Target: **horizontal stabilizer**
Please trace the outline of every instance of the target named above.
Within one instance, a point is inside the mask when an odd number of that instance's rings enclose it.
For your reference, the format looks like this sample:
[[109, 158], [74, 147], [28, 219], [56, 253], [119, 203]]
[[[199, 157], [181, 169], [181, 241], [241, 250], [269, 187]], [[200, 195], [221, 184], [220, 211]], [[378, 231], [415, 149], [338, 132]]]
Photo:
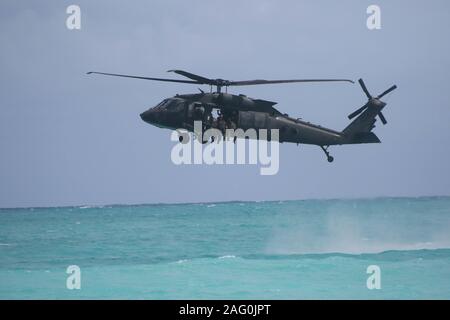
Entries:
[[367, 143], [379, 143], [381, 142], [379, 138], [372, 132], [359, 132], [352, 136], [352, 137], [348, 143], [352, 144]]

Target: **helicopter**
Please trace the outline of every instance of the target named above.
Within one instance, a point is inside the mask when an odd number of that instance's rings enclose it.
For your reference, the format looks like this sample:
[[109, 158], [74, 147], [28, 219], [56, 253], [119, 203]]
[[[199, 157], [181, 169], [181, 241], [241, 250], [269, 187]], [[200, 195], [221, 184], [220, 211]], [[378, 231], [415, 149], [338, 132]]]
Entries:
[[[202, 129], [216, 128], [222, 131], [225, 138], [225, 130], [230, 128], [246, 130], [275, 129], [279, 129], [279, 142], [314, 145], [319, 146], [325, 154], [328, 162], [333, 162], [334, 158], [329, 154], [328, 147], [336, 145], [372, 143], [381, 143], [380, 139], [371, 131], [375, 128], [376, 116], [380, 119], [384, 126], [387, 122], [381, 110], [387, 105], [380, 99], [397, 88], [395, 84], [377, 96], [371, 95], [362, 79], [357, 80], [368, 100], [363, 106], [347, 116], [351, 120], [356, 117], [342, 132], [307, 122], [299, 118], [293, 118], [277, 110], [274, 106], [277, 102], [259, 99], [254, 99], [241, 94], [237, 95], [228, 93], [228, 87], [288, 83], [329, 82], [342, 82], [355, 83], [348, 79], [323, 79], [255, 80], [233, 81], [221, 79], [212, 79], [181, 70], [168, 70], [189, 79], [173, 79], [148, 77], [91, 71], [86, 73], [129, 78], [158, 81], [202, 85], [210, 85], [210, 93], [199, 89], [200, 93], [186, 94], [178, 94], [173, 97], [165, 99], [155, 106], [140, 114], [141, 120], [158, 127], [176, 130], [183, 129], [194, 133], [194, 121], [202, 121]], [[183, 135], [179, 135], [179, 141], [183, 142]], [[270, 142], [270, 134], [264, 138]], [[217, 111], [217, 118], [212, 114]], [[209, 141], [199, 141], [204, 144]]]

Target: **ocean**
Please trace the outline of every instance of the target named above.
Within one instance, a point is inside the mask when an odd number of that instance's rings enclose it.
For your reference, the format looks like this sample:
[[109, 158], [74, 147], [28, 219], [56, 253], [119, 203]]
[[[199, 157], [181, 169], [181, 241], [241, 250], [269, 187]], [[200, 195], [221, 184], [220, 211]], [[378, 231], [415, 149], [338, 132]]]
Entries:
[[[90, 206], [47, 208], [0, 209], [0, 299], [450, 299], [450, 197], [390, 198], [332, 200], [320, 200], [137, 205], [131, 206]], [[74, 265], [79, 267], [79, 289], [69, 289], [67, 268]], [[368, 289], [369, 265], [378, 267], [378, 288]]]

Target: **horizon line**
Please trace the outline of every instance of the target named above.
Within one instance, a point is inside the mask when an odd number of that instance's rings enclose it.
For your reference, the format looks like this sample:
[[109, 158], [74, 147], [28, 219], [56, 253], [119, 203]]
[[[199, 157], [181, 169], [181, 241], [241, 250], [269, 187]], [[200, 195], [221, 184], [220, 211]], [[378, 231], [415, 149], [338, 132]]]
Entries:
[[419, 196], [384, 196], [362, 197], [321, 198], [288, 199], [281, 200], [236, 200], [193, 202], [166, 202], [144, 203], [131, 203], [99, 204], [64, 205], [56, 206], [34, 206], [0, 207], [0, 210], [9, 210], [32, 209], [78, 208], [96, 208], [113, 207], [152, 206], [175, 205], [185, 205], [208, 204], [244, 203], [256, 203], [283, 202], [306, 201], [322, 201], [345, 200], [364, 200], [387, 199], [401, 199], [438, 198], [445, 198], [450, 197], [450, 195], [421, 195]]

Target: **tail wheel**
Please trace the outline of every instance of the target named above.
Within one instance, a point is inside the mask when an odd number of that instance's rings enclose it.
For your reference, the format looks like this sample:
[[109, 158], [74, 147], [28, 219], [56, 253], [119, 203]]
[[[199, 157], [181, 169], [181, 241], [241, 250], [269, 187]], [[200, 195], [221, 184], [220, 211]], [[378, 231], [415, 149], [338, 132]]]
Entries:
[[320, 146], [321, 148], [324, 152], [327, 157], [327, 161], [330, 163], [334, 161], [334, 157], [333, 157], [329, 154], [328, 147], [330, 146], [323, 147], [325, 146]]

